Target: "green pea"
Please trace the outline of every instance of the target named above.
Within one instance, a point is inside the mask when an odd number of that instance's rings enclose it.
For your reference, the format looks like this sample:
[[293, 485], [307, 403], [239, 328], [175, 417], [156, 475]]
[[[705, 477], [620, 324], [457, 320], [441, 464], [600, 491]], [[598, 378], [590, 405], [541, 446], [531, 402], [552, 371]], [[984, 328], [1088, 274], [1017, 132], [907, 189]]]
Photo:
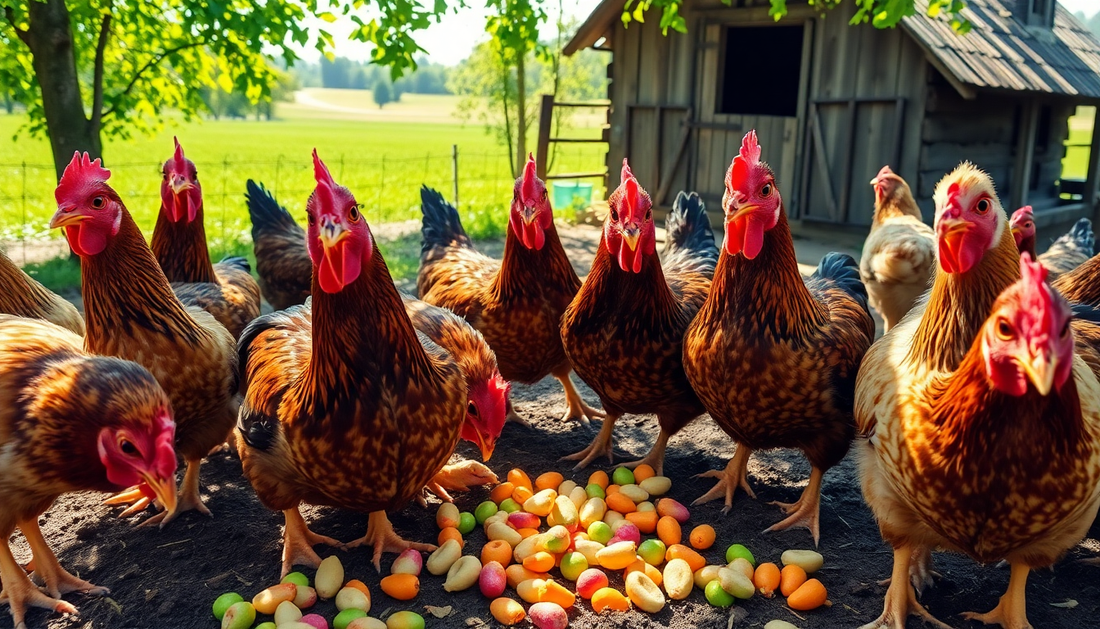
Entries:
[[612, 476], [613, 483], [621, 486], [635, 483], [635, 478], [632, 470], [624, 467], [620, 467], [615, 469]]
[[474, 513], [477, 524], [482, 524], [490, 517], [494, 515], [498, 512], [498, 508], [496, 504], [490, 500], [491, 501], [485, 501], [478, 505]]
[[293, 583], [298, 586], [307, 587], [310, 585], [309, 578], [304, 574], [300, 572], [291, 572], [286, 575], [279, 583]]
[[477, 520], [473, 514], [469, 512], [461, 512], [460, 517], [459, 524], [457, 528], [462, 535], [466, 535], [473, 531], [477, 524]]
[[224, 616], [229, 607], [236, 603], [244, 601], [242, 596], [235, 592], [221, 594], [214, 602], [212, 608], [214, 616], [217, 620], [221, 620]]
[[727, 608], [733, 605], [735, 601], [734, 597], [722, 589], [720, 582], [717, 580], [713, 580], [706, 585], [705, 592], [705, 596], [707, 600], [711, 605], [716, 607]]
[[522, 510], [522, 507], [516, 501], [511, 498], [507, 498], [503, 500], [499, 506], [499, 509], [504, 511], [508, 513], [514, 513]]
[[596, 483], [589, 483], [585, 489], [586, 493], [589, 498], [597, 497], [602, 499], [606, 498], [606, 493], [603, 487]]
[[755, 567], [756, 563], [753, 555], [743, 544], [733, 544], [726, 550], [726, 560], [728, 564], [738, 557], [745, 559]]

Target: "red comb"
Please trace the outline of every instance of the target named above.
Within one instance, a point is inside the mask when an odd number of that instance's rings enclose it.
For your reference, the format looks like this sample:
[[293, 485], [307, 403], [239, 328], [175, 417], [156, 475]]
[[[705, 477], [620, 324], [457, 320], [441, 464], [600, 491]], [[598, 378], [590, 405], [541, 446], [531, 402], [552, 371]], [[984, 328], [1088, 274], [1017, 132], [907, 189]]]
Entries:
[[333, 208], [335, 204], [334, 191], [337, 184], [334, 181], [329, 170], [319, 157], [316, 148], [313, 152], [314, 174], [317, 185], [314, 193], [319, 195], [318, 201], [322, 204], [322, 208]]
[[176, 172], [181, 174], [186, 172], [186, 164], [183, 149], [175, 136], [174, 138], [175, 150], [173, 158], [174, 165]]
[[528, 159], [525, 165], [522, 177], [522, 182], [521, 186], [522, 198], [532, 203], [536, 198], [537, 164], [533, 156], [533, 154], [529, 153]]
[[727, 188], [737, 189], [741, 187], [748, 175], [750, 167], [760, 163], [761, 148], [758, 142], [756, 132], [753, 128], [744, 136], [739, 153], [734, 159], [727, 173], [726, 180]]
[[633, 175], [626, 158], [624, 158], [621, 173], [621, 182], [620, 187], [624, 190], [625, 200], [625, 204], [632, 210], [637, 207], [639, 186], [637, 180]]
[[1021, 284], [1020, 305], [1023, 310], [1035, 313], [1042, 313], [1047, 311], [1053, 300], [1053, 296], [1045, 281], [1049, 272], [1040, 262], [1032, 260], [1030, 253], [1024, 252], [1020, 258]]
[[1031, 205], [1027, 205], [1020, 208], [1013, 213], [1011, 220], [1018, 220], [1018, 218], [1027, 215], [1033, 215], [1033, 210]]
[[91, 181], [100, 182], [106, 182], [110, 176], [111, 172], [101, 166], [101, 158], [96, 158], [93, 162], [87, 152], [83, 153], [76, 151], [70, 163], [66, 168], [55, 190], [55, 199], [59, 204], [81, 188]]

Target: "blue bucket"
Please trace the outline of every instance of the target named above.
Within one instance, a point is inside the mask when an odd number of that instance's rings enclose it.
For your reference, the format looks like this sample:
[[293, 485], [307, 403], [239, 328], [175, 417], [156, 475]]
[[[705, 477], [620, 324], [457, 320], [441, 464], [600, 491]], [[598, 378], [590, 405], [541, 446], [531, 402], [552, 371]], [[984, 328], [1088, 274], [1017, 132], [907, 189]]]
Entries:
[[565, 180], [551, 182], [553, 206], [555, 209], [562, 210], [569, 208], [582, 209], [588, 206], [591, 202], [593, 184]]

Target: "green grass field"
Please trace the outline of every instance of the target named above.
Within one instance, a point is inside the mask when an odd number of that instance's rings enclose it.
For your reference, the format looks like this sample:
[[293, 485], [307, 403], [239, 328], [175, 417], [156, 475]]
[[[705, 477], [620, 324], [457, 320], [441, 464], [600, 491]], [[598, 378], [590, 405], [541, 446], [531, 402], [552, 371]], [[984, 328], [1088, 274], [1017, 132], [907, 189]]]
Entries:
[[[453, 195], [452, 145], [457, 145], [460, 208], [468, 232], [477, 239], [502, 234], [513, 181], [506, 150], [477, 123], [463, 125], [451, 117], [458, 98], [451, 96], [404, 95], [401, 102], [379, 111], [365, 91], [308, 89], [306, 102], [279, 105], [276, 121], [212, 120], [191, 123], [170, 119], [155, 136], [108, 141], [104, 150], [105, 163], [112, 171], [111, 181], [148, 238], [159, 210], [160, 167], [172, 155], [172, 135], [178, 136], [188, 157], [196, 163], [203, 188], [207, 233], [214, 256], [250, 250], [249, 222], [243, 196], [247, 178], [264, 183], [297, 218], [304, 219], [304, 203], [313, 187], [311, 152], [315, 146], [338, 182], [349, 187], [363, 205], [367, 220], [376, 223], [419, 218], [419, 189], [422, 183], [438, 189], [450, 200]], [[0, 239], [52, 237], [46, 225], [56, 206], [52, 195], [55, 183], [48, 141], [21, 134], [15, 142], [10, 139], [26, 120], [22, 115], [0, 115]], [[552, 164], [552, 172], [594, 171], [602, 167], [605, 144], [565, 145]], [[595, 128], [574, 130], [573, 136], [599, 133]]]
[[1092, 136], [1095, 107], [1078, 107], [1076, 115], [1069, 119], [1069, 133], [1063, 165], [1063, 177], [1073, 179], [1086, 179], [1089, 153], [1089, 146]]

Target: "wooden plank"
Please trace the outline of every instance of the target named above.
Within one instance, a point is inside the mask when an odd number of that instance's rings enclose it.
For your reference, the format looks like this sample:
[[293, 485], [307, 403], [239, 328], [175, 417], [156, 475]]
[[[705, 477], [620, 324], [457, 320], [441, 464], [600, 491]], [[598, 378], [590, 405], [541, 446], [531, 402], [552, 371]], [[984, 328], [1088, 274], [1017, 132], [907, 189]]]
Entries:
[[820, 121], [818, 108], [811, 104], [810, 113], [814, 153], [821, 178], [822, 184], [825, 190], [825, 197], [829, 214], [833, 219], [837, 221], [837, 205], [833, 191], [828, 159], [825, 153], [825, 146]]
[[794, 177], [791, 183], [791, 197], [788, 207], [790, 217], [797, 218], [803, 215], [806, 191], [805, 183], [806, 171], [804, 166], [808, 160], [797, 161], [804, 155], [806, 118], [806, 104], [810, 96], [810, 77], [813, 70], [812, 53], [814, 42], [814, 20], [808, 18], [804, 23], [802, 58], [800, 65], [799, 92], [794, 131], [791, 171]]
[[986, 169], [1003, 166], [1013, 166], [1012, 145], [995, 143], [975, 144], [966, 144], [946, 142], [923, 145], [921, 163], [924, 170], [938, 171], [945, 174], [956, 167], [963, 160], [970, 160], [981, 168]]
[[1011, 210], [1026, 205], [1030, 188], [1032, 160], [1035, 142], [1039, 109], [1038, 104], [1033, 100], [1029, 100], [1024, 106], [1021, 119], [1021, 126], [1015, 150], [1016, 159], [1011, 184]]
[[545, 94], [541, 96], [537, 148], [537, 173], [539, 177], [545, 180], [546, 176], [549, 152], [550, 135], [552, 128], [554, 102], [554, 98], [552, 94]]
[[839, 222], [847, 222], [848, 210], [851, 188], [851, 181], [853, 162], [853, 152], [855, 140], [857, 104], [854, 100], [848, 104], [845, 116], [844, 135], [844, 141], [841, 160], [842, 168], [839, 208], [840, 212]]
[[675, 153], [661, 180], [654, 201], [654, 205], [663, 205], [668, 194], [674, 177], [680, 168], [682, 159], [688, 146], [692, 128], [690, 123], [693, 112], [689, 109], [686, 113], [683, 121], [680, 139]]
[[1097, 107], [1094, 121], [1085, 189], [1083, 200], [1086, 209], [1091, 214], [1094, 225], [1100, 225], [1100, 203], [1096, 203], [1100, 195], [1100, 107]]

